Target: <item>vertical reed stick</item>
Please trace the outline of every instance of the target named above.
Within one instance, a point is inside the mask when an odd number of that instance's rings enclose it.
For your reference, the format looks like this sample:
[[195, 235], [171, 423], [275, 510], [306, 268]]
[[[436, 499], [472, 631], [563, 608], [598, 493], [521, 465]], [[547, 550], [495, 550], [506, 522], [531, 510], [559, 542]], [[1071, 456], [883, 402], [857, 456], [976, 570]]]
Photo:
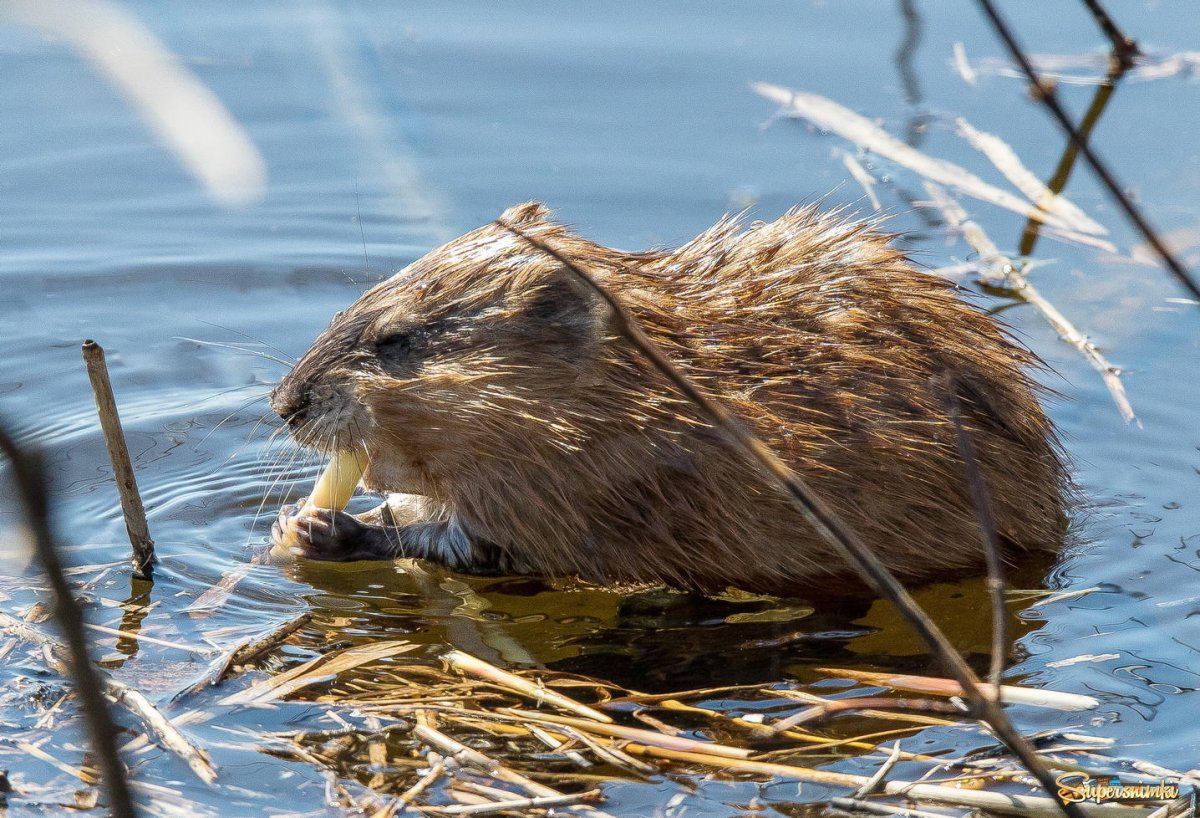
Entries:
[[82, 352], [95, 397], [98, 413], [119, 493], [122, 510], [133, 551], [132, 563], [135, 575], [141, 579], [151, 579], [152, 568], [156, 559], [153, 542], [147, 524], [144, 507], [140, 496], [117, 409], [105, 360], [104, 349], [90, 338], [83, 343]]

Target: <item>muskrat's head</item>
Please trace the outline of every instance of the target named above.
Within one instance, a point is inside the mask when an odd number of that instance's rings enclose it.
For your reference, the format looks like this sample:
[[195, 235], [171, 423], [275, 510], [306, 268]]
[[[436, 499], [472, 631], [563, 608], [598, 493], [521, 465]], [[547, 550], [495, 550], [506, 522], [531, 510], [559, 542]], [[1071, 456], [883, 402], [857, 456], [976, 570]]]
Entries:
[[[538, 461], [545, 446], [568, 448], [582, 435], [572, 420], [586, 411], [589, 393], [602, 379], [607, 340], [604, 308], [559, 271], [559, 263], [513, 233], [493, 223], [437, 249], [364, 294], [358, 301], [337, 316], [272, 393], [272, 404], [302, 446], [325, 452], [353, 447], [366, 450], [368, 463], [363, 483], [370, 489], [447, 496], [450, 484], [487, 468], [487, 461]], [[554, 239], [584, 253], [592, 246], [547, 221], [547, 210], [536, 203], [512, 208], [501, 217], [531, 236]]]

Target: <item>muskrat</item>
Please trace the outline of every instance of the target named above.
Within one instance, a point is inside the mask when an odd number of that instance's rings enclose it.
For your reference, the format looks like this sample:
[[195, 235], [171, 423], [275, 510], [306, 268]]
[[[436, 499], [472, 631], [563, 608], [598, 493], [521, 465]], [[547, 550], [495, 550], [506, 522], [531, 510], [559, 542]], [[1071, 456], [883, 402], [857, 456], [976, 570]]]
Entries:
[[[353, 447], [366, 453], [365, 489], [395, 496], [359, 518], [342, 512], [280, 513], [272, 534], [297, 544], [301, 555], [323, 560], [422, 558], [464, 573], [572, 576], [603, 584], [659, 583], [703, 593], [732, 587], [776, 595], [853, 593], [861, 586], [781, 492], [767, 482], [612, 326], [609, 310], [562, 273], [561, 263], [495, 222], [444, 245], [368, 291], [327, 328], [272, 393], [272, 404], [301, 445], [328, 453]], [[701, 388], [720, 398], [844, 518], [902, 580], [917, 582], [966, 575], [983, 564], [982, 538], [943, 394], [946, 373], [953, 370], [964, 421], [973, 438], [1008, 560], [1062, 546], [1067, 474], [1053, 428], [1041, 407], [1030, 371], [1040, 363], [992, 318], [960, 299], [953, 284], [917, 268], [873, 226], [803, 206], [768, 224], [728, 217], [678, 249], [622, 253], [585, 240], [552, 221], [545, 206], [529, 202], [507, 210], [501, 219], [580, 263], [619, 299], [669, 358]]]

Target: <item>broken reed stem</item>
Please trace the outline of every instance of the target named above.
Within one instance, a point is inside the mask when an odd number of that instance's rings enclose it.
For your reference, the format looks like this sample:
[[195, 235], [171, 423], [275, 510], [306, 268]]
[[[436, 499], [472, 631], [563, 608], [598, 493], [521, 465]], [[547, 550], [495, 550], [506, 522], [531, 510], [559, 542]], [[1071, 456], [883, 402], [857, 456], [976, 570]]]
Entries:
[[536, 796], [525, 798], [474, 804], [423, 807], [422, 811], [428, 811], [436, 815], [481, 815], [510, 810], [518, 810], [573, 805], [579, 802], [598, 799], [601, 795], [600, 790], [593, 789], [584, 792], [554, 796]]
[[[1127, 65], [1115, 60], [1111, 64], [1104, 80], [1096, 89], [1092, 102], [1081, 120], [1078, 128], [1081, 139], [1088, 140], [1115, 91], [1117, 82], [1122, 78], [1128, 69]], [[1057, 195], [1064, 190], [1074, 168], [1078, 155], [1078, 149], [1073, 141], [1068, 140], [1058, 164], [1045, 186]], [[1040, 233], [1041, 223], [1033, 219], [1029, 219], [1024, 230], [1018, 250], [1018, 255], [1024, 257], [1031, 256]]]
[[884, 716], [889, 715], [886, 711], [895, 711], [907, 713], [933, 713], [957, 716], [963, 715], [963, 709], [954, 703], [925, 699], [911, 699], [892, 697], [879, 697], [871, 696], [832, 700], [825, 703], [813, 706], [771, 724], [769, 728], [773, 734], [779, 734], [801, 725], [807, 725], [823, 721], [835, 716], [847, 713], [858, 713], [864, 715], [878, 713]]
[[120, 498], [123, 515], [133, 552], [132, 563], [135, 577], [148, 580], [152, 578], [152, 568], [156, 558], [143, 506], [121, 424], [107, 368], [103, 348], [90, 338], [82, 343], [82, 353], [94, 394], [98, 413]]
[[605, 723], [612, 723], [613, 719], [609, 716], [557, 692], [518, 676], [488, 663], [474, 656], [458, 650], [451, 650], [441, 657], [449, 666], [466, 675], [472, 675], [499, 685], [533, 699], [540, 704], [546, 703], [586, 718]]
[[960, 382], [957, 373], [949, 373], [943, 385], [945, 410], [954, 428], [959, 455], [962, 460], [984, 548], [987, 572], [987, 587], [991, 598], [992, 620], [992, 639], [989, 679], [997, 699], [1008, 650], [1008, 626], [1005, 599], [1005, 573], [990, 495], [978, 461], [973, 436], [963, 423], [959, 390]]
[[962, 233], [965, 240], [980, 257], [981, 266], [977, 267], [985, 284], [1009, 290], [1022, 300], [1034, 307], [1052, 327], [1061, 339], [1079, 351], [1100, 374], [1125, 423], [1138, 421], [1119, 375], [1121, 371], [1100, 352], [1095, 345], [1027, 280], [1022, 271], [1022, 266], [1002, 253], [991, 239], [976, 222], [968, 218], [966, 211], [939, 186], [927, 181], [925, 187], [933, 202], [941, 211], [948, 224]]
[[81, 702], [100, 772], [102, 785], [108, 798], [113, 818], [136, 818], [136, 813], [124, 767], [120, 760], [116, 743], [116, 730], [109, 707], [102, 694], [100, 676], [89, 655], [82, 612], [71, 592], [55, 547], [50, 529], [49, 511], [41, 463], [37, 455], [22, 452], [6, 432], [0, 429], [0, 447], [11, 464], [20, 499], [32, 536], [34, 550], [53, 591], [55, 618], [66, 641], [66, 666]]
[[991, 0], [978, 0], [981, 7], [1030, 83], [1034, 96], [1043, 103], [1093, 170], [1113, 199], [1159, 256], [1175, 278], [1196, 300], [1200, 307], [1200, 286], [1167, 247], [1157, 233], [1129, 198], [1106, 164], [1098, 156], [1073, 125], [1057, 98], [1054, 88], [1039, 77], [1008, 25], [1000, 16]]
[[609, 308], [615, 329], [650, 361], [654, 367], [700, 410], [703, 416], [773, 484], [793, 499], [793, 503], [814, 530], [842, 556], [877, 594], [891, 601], [963, 689], [973, 716], [986, 722], [997, 736], [1046, 790], [1069, 818], [1082, 818], [1082, 810], [1058, 798], [1056, 780], [1037, 755], [1032, 745], [1013, 727], [998, 702], [982, 694], [979, 679], [954, 646], [868, 546], [817, 494], [717, 399], [704, 394], [654, 344], [616, 298], [578, 265], [543, 241], [500, 219], [495, 223], [561, 263], [575, 281], [600, 298]]
[[1114, 57], [1119, 65], [1126, 69], [1132, 66], [1135, 58], [1140, 54], [1140, 50], [1135, 41], [1124, 34], [1098, 0], [1083, 0], [1084, 4], [1092, 14], [1098, 25], [1112, 44]]
[[[563, 793], [529, 778], [505, 766], [484, 754], [461, 743], [429, 725], [419, 724], [413, 727], [413, 734], [417, 738], [461, 764], [482, 770], [500, 781], [519, 787], [535, 797], [561, 797]], [[587, 806], [580, 806], [581, 811], [598, 818], [614, 818], [603, 811]]]

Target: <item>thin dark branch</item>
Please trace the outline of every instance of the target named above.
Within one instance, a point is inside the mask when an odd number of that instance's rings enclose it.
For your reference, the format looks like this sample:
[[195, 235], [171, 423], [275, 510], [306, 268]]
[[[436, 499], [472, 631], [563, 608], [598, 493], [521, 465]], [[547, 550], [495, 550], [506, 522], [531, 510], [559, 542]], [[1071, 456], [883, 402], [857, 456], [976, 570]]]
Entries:
[[105, 788], [114, 818], [137, 818], [125, 770], [118, 756], [115, 728], [99, 676], [89, 656], [81, 611], [71, 592], [55, 547], [50, 529], [48, 502], [40, 458], [19, 448], [4, 430], [0, 428], [0, 447], [12, 465], [14, 478], [32, 536], [35, 554], [47, 577], [53, 593], [55, 619], [66, 640], [76, 693], [80, 698]]
[[[1079, 136], [1085, 141], [1089, 139], [1093, 130], [1113, 95], [1117, 84], [1127, 71], [1129, 66], [1117, 60], [1113, 60], [1103, 82], [1097, 87], [1093, 99], [1078, 128]], [[1068, 138], [1063, 154], [1046, 186], [1054, 193], [1060, 193], [1064, 190], [1074, 168], [1079, 152], [1074, 142]], [[1033, 219], [1029, 219], [1021, 239], [1018, 255], [1026, 257], [1032, 254], [1040, 232], [1040, 223]]]
[[978, 678], [944, 633], [934, 624], [897, 579], [861, 539], [817, 494], [719, 401], [702, 393], [654, 344], [616, 298], [581, 267], [544, 242], [499, 219], [495, 223], [560, 262], [576, 281], [599, 297], [608, 306], [614, 320], [614, 328], [650, 361], [654, 367], [700, 410], [703, 415], [729, 442], [757, 466], [764, 476], [787, 495], [815, 531], [839, 553], [875, 592], [893, 604], [930, 648], [932, 652], [964, 690], [972, 716], [983, 720], [1050, 794], [1070, 818], [1085, 818], [1077, 805], [1061, 801], [1053, 775], [1040, 760], [1031, 744], [1015, 729], [998, 703], [981, 693]]
[[1112, 44], [1113, 55], [1118, 63], [1125, 68], [1131, 67], [1136, 57], [1140, 54], [1140, 50], [1134, 40], [1124, 34], [1098, 0], [1083, 0], [1084, 4], [1092, 14], [1098, 25]]
[[987, 570], [987, 587], [991, 597], [992, 619], [992, 641], [989, 680], [993, 686], [995, 699], [999, 700], [1001, 679], [1008, 650], [1008, 625], [1005, 598], [1005, 575], [1000, 544], [995, 523], [992, 502], [978, 460], [973, 436], [963, 423], [961, 403], [959, 399], [959, 379], [952, 372], [945, 380], [943, 395], [945, 410], [954, 428], [958, 450], [962, 460], [982, 538]]
[[1012, 31], [999, 15], [992, 0], [977, 0], [983, 9], [1010, 52], [1030, 82], [1036, 97], [1041, 100], [1093, 170], [1119, 206], [1183, 287], [1200, 303], [1200, 287], [1185, 268], [1168, 249], [1157, 233], [1131, 201], [1106, 164], [1098, 156], [1075, 128], [1057, 98], [1053, 87], [1040, 79], [1025, 53], [1016, 41]]

